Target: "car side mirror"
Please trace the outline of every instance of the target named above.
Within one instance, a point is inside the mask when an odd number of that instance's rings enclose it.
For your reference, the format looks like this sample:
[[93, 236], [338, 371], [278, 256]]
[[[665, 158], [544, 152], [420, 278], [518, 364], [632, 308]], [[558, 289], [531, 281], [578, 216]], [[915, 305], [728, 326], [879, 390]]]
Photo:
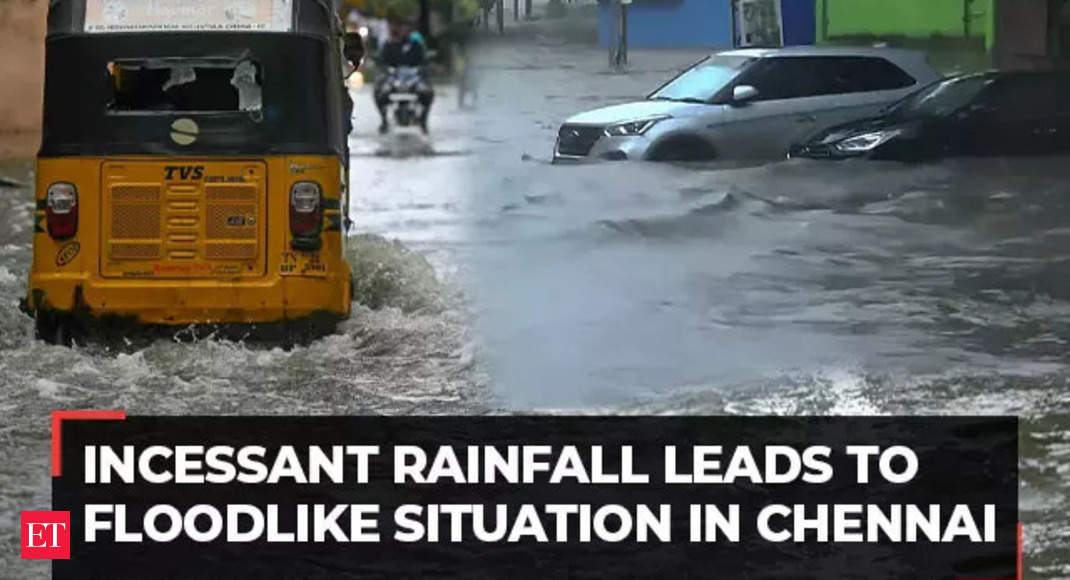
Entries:
[[733, 103], [740, 105], [745, 104], [753, 100], [759, 96], [759, 91], [754, 86], [748, 85], [740, 85], [735, 87], [734, 86], [732, 97]]
[[359, 68], [365, 56], [364, 38], [357, 32], [347, 32], [344, 36], [344, 41], [343, 52], [346, 59], [353, 65], [354, 69]]

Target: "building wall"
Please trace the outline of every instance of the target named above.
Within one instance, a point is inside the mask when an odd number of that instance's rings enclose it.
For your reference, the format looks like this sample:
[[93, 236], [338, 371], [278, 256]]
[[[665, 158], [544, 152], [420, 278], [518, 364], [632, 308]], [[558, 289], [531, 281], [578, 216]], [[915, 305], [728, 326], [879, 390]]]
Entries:
[[0, 140], [0, 158], [33, 156], [38, 146], [43, 102], [44, 41], [46, 29], [46, 0], [0, 0], [0, 80]]
[[990, 48], [994, 35], [994, 19], [993, 0], [817, 0], [817, 23], [819, 40], [827, 40], [839, 37], [867, 37], [900, 36], [912, 38], [946, 37], [951, 38], [967, 38], [967, 30], [970, 38], [984, 38]]
[[1051, 64], [1047, 57], [1057, 57], [1056, 53], [1049, 52], [1056, 47], [1049, 45], [1049, 35], [1054, 31], [1049, 18], [1058, 14], [1048, 14], [1051, 6], [1047, 0], [1001, 0], [997, 10], [1000, 19], [998, 31], [999, 40], [995, 56], [995, 64], [1001, 68], [1027, 68]]
[[815, 43], [816, 37], [816, 0], [781, 0], [781, 6], [783, 33], [785, 45], [810, 45]]
[[[629, 10], [629, 46], [636, 47], [666, 48], [677, 47], [730, 47], [732, 43], [732, 15], [730, 0], [635, 0]], [[603, 46], [609, 46], [616, 37], [619, 19], [615, 6], [605, 0], [600, 0], [599, 19], [599, 38]]]

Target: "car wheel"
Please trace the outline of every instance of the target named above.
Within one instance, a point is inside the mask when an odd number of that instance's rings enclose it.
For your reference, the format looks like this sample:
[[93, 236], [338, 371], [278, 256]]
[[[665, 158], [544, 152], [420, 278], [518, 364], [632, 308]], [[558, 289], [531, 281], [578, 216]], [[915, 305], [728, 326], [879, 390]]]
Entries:
[[646, 160], [660, 162], [685, 161], [705, 161], [715, 159], [716, 155], [713, 146], [703, 139], [698, 137], [676, 137], [655, 145], [652, 151], [648, 153]]

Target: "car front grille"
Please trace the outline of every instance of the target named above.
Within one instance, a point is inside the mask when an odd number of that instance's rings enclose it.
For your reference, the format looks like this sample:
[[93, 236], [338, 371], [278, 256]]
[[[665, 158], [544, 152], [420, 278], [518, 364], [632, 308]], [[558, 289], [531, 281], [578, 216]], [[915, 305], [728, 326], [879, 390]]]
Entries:
[[559, 155], [583, 157], [588, 155], [595, 144], [603, 135], [604, 128], [599, 126], [565, 125], [559, 130], [557, 145], [557, 151]]

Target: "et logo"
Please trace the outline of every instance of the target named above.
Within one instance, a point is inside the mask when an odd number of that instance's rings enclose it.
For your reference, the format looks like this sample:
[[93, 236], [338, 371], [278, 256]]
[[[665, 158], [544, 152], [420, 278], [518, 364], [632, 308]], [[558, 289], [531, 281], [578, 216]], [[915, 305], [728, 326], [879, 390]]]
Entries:
[[21, 559], [70, 559], [70, 511], [22, 511], [20, 519]]

